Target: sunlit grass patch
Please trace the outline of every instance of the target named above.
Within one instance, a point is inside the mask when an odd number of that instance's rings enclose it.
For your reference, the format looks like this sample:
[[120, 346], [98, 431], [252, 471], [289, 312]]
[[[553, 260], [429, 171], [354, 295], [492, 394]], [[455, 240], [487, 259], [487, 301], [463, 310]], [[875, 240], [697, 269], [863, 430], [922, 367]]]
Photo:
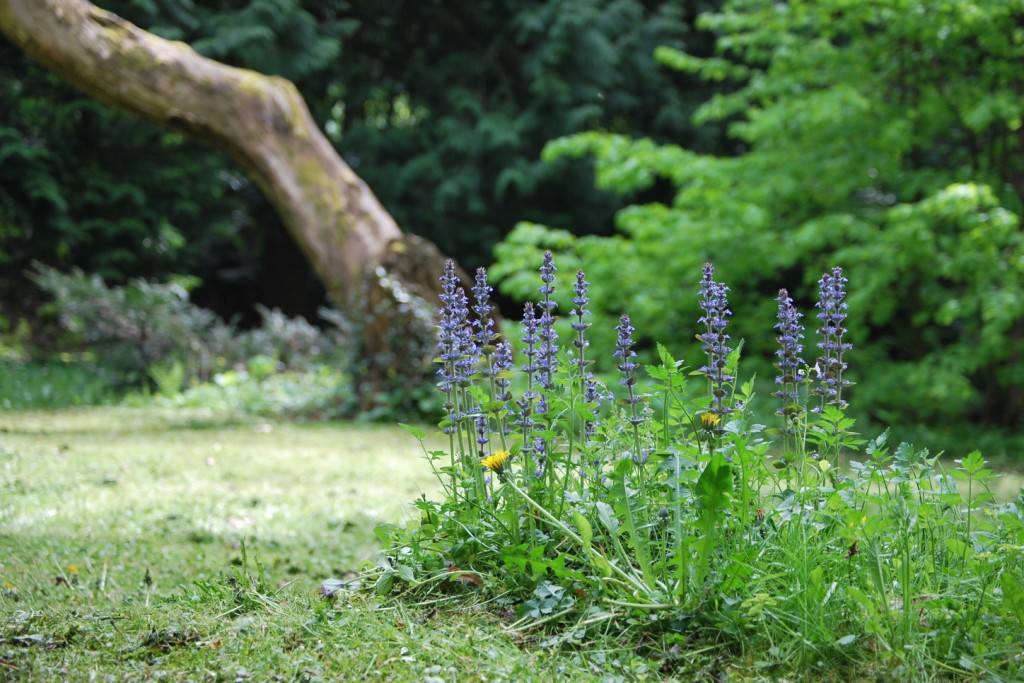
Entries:
[[[63, 671], [110, 673], [117, 680], [133, 680], [160, 673], [175, 679], [209, 669], [234, 678], [238, 669], [268, 673], [303, 668], [348, 674], [409, 668], [398, 652], [367, 656], [374, 645], [391, 643], [392, 614], [355, 599], [356, 609], [322, 601], [318, 586], [330, 576], [352, 576], [377, 550], [372, 528], [381, 521], [403, 522], [410, 514], [409, 500], [433, 492], [434, 480], [421, 465], [416, 444], [401, 430], [386, 427], [318, 424], [303, 425], [239, 419], [199, 412], [112, 408], [56, 413], [0, 414], [0, 604], [4, 604], [0, 654], [7, 670], [29, 679], [60, 679]], [[265, 572], [259, 586], [245, 583], [257, 574], [257, 563]]]
[[[200, 539], [232, 544], [247, 536], [260, 544], [327, 544], [341, 532], [359, 534], [365, 555], [372, 549], [370, 527], [381, 519], [400, 520], [408, 513], [407, 501], [432, 487], [432, 480], [414, 465], [419, 457], [405, 435], [398, 430], [376, 427], [345, 427], [228, 420], [199, 413], [128, 409], [110, 409], [58, 414], [25, 414], [1, 418], [5, 481], [9, 494], [3, 517], [5, 531], [9, 536], [43, 538], [52, 534], [87, 541], [93, 534], [112, 541], [131, 542], [154, 532], [165, 538]], [[334, 553], [322, 552], [320, 562], [327, 562]]]

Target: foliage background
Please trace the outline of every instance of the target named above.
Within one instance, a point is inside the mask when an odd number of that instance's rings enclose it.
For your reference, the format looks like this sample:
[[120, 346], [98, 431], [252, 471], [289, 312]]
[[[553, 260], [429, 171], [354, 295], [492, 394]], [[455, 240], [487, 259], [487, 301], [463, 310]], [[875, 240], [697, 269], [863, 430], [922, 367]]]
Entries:
[[[507, 315], [515, 316], [542, 248], [556, 249], [563, 277], [583, 262], [594, 285], [596, 355], [610, 353], [615, 319], [628, 310], [647, 349], [658, 339], [688, 358], [695, 347], [687, 334], [698, 308], [688, 295], [707, 259], [733, 288], [731, 299], [752, 367], [766, 377], [773, 342], [771, 297], [785, 285], [808, 314], [818, 276], [837, 264], [849, 275], [855, 403], [879, 421], [1015, 433], [1024, 420], [1024, 265], [1019, 218], [1024, 195], [1021, 60], [1024, 43], [1023, 0], [952, 0], [927, 6], [893, 0], [875, 2], [556, 0], [531, 3], [491, 0], [453, 9], [441, 3], [285, 0], [108, 0], [100, 4], [161, 35], [187, 41], [212, 58], [294, 79], [329, 138], [406, 229], [428, 237], [468, 267], [490, 264], [494, 244]], [[98, 274], [114, 285], [141, 278], [198, 277], [192, 300], [247, 325], [260, 323], [255, 303], [314, 319], [324, 294], [264, 199], [222, 155], [93, 103], [52, 78], [0, 39], [0, 324], [12, 330], [22, 316], [34, 319], [35, 344], [52, 345], [56, 337], [34, 317], [42, 296], [22, 275], [32, 262]]]
[[[697, 12], [708, 3], [645, 3], [632, 0], [533, 3], [485, 2], [457, 9], [434, 3], [375, 3], [359, 1], [240, 0], [161, 2], [150, 0], [108, 0], [99, 4], [164, 37], [187, 41], [207, 57], [293, 79], [329, 137], [406, 230], [425, 236], [470, 268], [490, 262], [491, 247], [520, 219], [562, 223], [584, 233], [612, 231], [612, 212], [623, 203], [615, 195], [593, 187], [586, 162], [544, 163], [538, 155], [545, 142], [557, 136], [596, 128], [715, 146], [721, 128], [699, 130], [688, 118], [700, 100], [681, 86], [698, 80], [659, 68], [651, 55], [659, 44], [709, 51], [711, 40], [691, 27]], [[75, 266], [120, 283], [132, 277], [198, 276], [203, 284], [195, 293], [196, 303], [255, 322], [253, 302], [312, 317], [324, 294], [264, 199], [223, 155], [96, 104], [54, 79], [1, 39], [3, 84], [0, 88], [0, 136], [3, 165], [0, 171], [0, 257], [15, 275], [35, 260], [64, 269]], [[17, 304], [20, 283], [6, 281], [0, 294], [9, 308]]]
[[[882, 421], [942, 425], [965, 419], [973, 424], [1019, 430], [1024, 418], [1024, 381], [1020, 355], [1024, 337], [1024, 253], [1021, 248], [1020, 214], [1024, 192], [1021, 74], [1014, 66], [1024, 53], [1024, 4], [1017, 2], [945, 2], [928, 9], [897, 1], [862, 4], [841, 2], [781, 3], [743, 0], [701, 17], [697, 26], [717, 34], [717, 56], [704, 59], [668, 47], [656, 51], [663, 65], [734, 86], [708, 99], [695, 113], [695, 122], [723, 122], [741, 151], [734, 155], [702, 154], [685, 146], [597, 131], [560, 139], [545, 147], [545, 159], [590, 156], [597, 160], [597, 186], [632, 197], [663, 181], [674, 188], [670, 201], [637, 202], [617, 213], [618, 236], [593, 238], [524, 224], [497, 251], [506, 290], [525, 297], [529, 289], [522, 270], [548, 246], [583, 264], [594, 283], [593, 305], [604, 317], [604, 349], [610, 349], [614, 319], [625, 310], [646, 338], [696, 347], [676, 334], [699, 315], [695, 298], [680, 296], [680, 283], [696, 283], [701, 263], [710, 259], [733, 288], [731, 303], [737, 314], [734, 336], [745, 338], [748, 357], [769, 359], [774, 344], [772, 295], [785, 286], [803, 307], [808, 328], [816, 327], [811, 307], [819, 274], [839, 264], [849, 277], [853, 375], [859, 383], [854, 404]], [[813, 359], [815, 338], [808, 336], [808, 360]], [[769, 374], [764, 362], [753, 367]]]

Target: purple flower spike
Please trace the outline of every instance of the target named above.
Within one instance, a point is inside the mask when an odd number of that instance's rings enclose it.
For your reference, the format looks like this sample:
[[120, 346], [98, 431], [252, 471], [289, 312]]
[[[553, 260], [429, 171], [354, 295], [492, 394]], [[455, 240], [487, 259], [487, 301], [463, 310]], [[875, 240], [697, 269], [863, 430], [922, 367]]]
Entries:
[[440, 279], [442, 283], [442, 291], [440, 295], [443, 305], [439, 312], [438, 333], [437, 337], [438, 359], [443, 362], [437, 373], [440, 379], [439, 388], [443, 391], [448, 392], [454, 379], [453, 374], [454, 361], [457, 357], [457, 338], [456, 334], [459, 324], [456, 291], [458, 279], [455, 273], [454, 261], [450, 260], [446, 261], [444, 273]]
[[493, 289], [488, 285], [486, 269], [478, 267], [474, 286], [472, 290], [475, 302], [473, 310], [477, 317], [472, 326], [476, 329], [475, 342], [484, 353], [489, 355], [489, 351], [495, 336], [493, 329], [494, 325], [491, 315], [493, 307], [490, 302], [490, 295]]
[[456, 340], [457, 356], [454, 363], [455, 368], [454, 379], [458, 385], [464, 386], [471, 380], [478, 362], [479, 349], [474, 340], [471, 328], [468, 322], [469, 310], [468, 306], [469, 302], [462, 288], [457, 288], [455, 298], [456, 302], [454, 316], [457, 321], [457, 327], [454, 332]]
[[781, 387], [772, 394], [781, 400], [783, 407], [776, 409], [776, 414], [786, 416], [785, 433], [790, 434], [794, 433], [788, 419], [800, 413], [798, 390], [798, 383], [803, 379], [800, 369], [804, 364], [800, 355], [802, 351], [803, 327], [799, 321], [802, 316], [795, 308], [787, 290], [780, 289], [778, 299], [778, 321], [774, 327], [778, 332], [777, 341], [780, 348], [776, 351], [777, 361], [775, 365], [780, 374], [776, 376], [775, 382]]
[[615, 346], [616, 350], [613, 355], [621, 360], [615, 365], [622, 374], [620, 383], [627, 387], [628, 396], [625, 400], [631, 408], [632, 416], [629, 420], [634, 427], [643, 422], [643, 418], [638, 415], [636, 407], [642, 400], [640, 396], [636, 395], [634, 388], [637, 383], [636, 371], [639, 365], [635, 362], [636, 354], [632, 349], [635, 344], [632, 335], [635, 330], [630, 323], [630, 319], [627, 315], [623, 315], [617, 328], [618, 335]]
[[475, 420], [475, 424], [477, 436], [476, 440], [479, 447], [480, 454], [484, 452], [484, 446], [489, 442], [488, 433], [488, 421], [486, 416], [482, 415], [478, 415]]
[[842, 389], [852, 384], [841, 376], [848, 366], [844, 359], [844, 353], [852, 348], [852, 344], [842, 341], [847, 330], [844, 325], [847, 314], [845, 286], [847, 280], [843, 275], [841, 268], [835, 267], [830, 273], [826, 272], [819, 281], [820, 299], [816, 305], [820, 310], [817, 316], [820, 322], [819, 333], [822, 339], [817, 345], [820, 351], [815, 367], [819, 383], [814, 393], [821, 397], [821, 406], [814, 408], [815, 412], [819, 412], [825, 406], [834, 406], [842, 410], [849, 405], [842, 397]]
[[533, 447], [531, 432], [536, 423], [534, 416], [536, 412], [534, 402], [540, 394], [536, 391], [535, 378], [538, 369], [537, 360], [538, 351], [537, 346], [540, 339], [538, 335], [538, 322], [533, 304], [528, 301], [524, 307], [524, 312], [522, 321], [523, 335], [521, 339], [524, 345], [522, 353], [526, 360], [521, 369], [525, 374], [527, 381], [527, 387], [520, 399], [514, 402], [519, 409], [517, 419], [512, 422], [521, 429], [524, 436], [522, 450], [523, 456], [529, 460]]
[[545, 302], [540, 305], [546, 311], [551, 296], [555, 291], [554, 283], [556, 269], [553, 262], [553, 256], [551, 251], [546, 251], [544, 255], [540, 272], [543, 285], [539, 290]]
[[703, 268], [699, 303], [705, 314], [699, 319], [705, 330], [701, 337], [703, 351], [707, 354], [708, 363], [699, 370], [708, 377], [709, 386], [712, 402], [709, 412], [720, 416], [731, 412], [732, 408], [725, 403], [727, 392], [726, 386], [732, 384], [735, 378], [726, 373], [728, 357], [732, 350], [726, 343], [731, 338], [725, 331], [728, 322], [727, 318], [733, 314], [728, 308], [727, 295], [728, 287], [714, 281], [714, 267], [708, 262]]
[[521, 369], [526, 373], [528, 384], [532, 387], [537, 367], [535, 360], [538, 352], [537, 345], [540, 340], [538, 334], [538, 322], [532, 302], [527, 302], [524, 307], [524, 312], [522, 322], [523, 332], [522, 341], [525, 346], [522, 353], [526, 360], [526, 364]]
[[[557, 370], [558, 363], [557, 356], [558, 347], [557, 340], [558, 336], [554, 328], [556, 318], [555, 313], [558, 304], [550, 298], [555, 291], [553, 284], [556, 270], [551, 252], [546, 250], [540, 270], [543, 285], [539, 290], [543, 298], [537, 305], [542, 312], [538, 322], [540, 328], [539, 335], [541, 342], [537, 359], [538, 375], [538, 381], [543, 389], [548, 390], [554, 388], [554, 376]], [[539, 409], [538, 412], [545, 412]]]
[[585, 322], [585, 317], [592, 313], [586, 308], [589, 302], [588, 294], [589, 284], [585, 278], [585, 274], [583, 270], [579, 270], [574, 288], [574, 297], [572, 301], [575, 306], [571, 314], [577, 318], [571, 324], [572, 329], [577, 332], [579, 337], [576, 343], [577, 348], [581, 349], [585, 348], [589, 345], [583, 337], [583, 333], [591, 327], [591, 323]]
[[511, 393], [509, 390], [511, 383], [510, 374], [513, 368], [513, 356], [511, 344], [507, 341], [502, 341], [497, 344], [495, 348], [493, 365], [492, 369], [495, 377], [495, 385], [498, 389], [498, 393], [495, 397], [498, 401], [506, 402], [511, 399]]
[[[469, 301], [459, 284], [459, 277], [456, 273], [455, 261], [451, 259], [444, 262], [444, 273], [440, 276], [441, 288], [440, 299], [443, 304], [438, 314], [437, 331], [437, 358], [440, 362], [440, 367], [437, 371], [437, 386], [444, 394], [444, 411], [453, 422], [463, 417], [456, 408], [455, 388], [463, 385], [472, 377], [478, 353], [469, 324]], [[447, 427], [444, 431], [451, 431], [453, 427]]]
[[617, 364], [617, 368], [623, 373], [623, 377], [619, 382], [627, 386], [635, 385], [635, 372], [638, 366], [634, 359], [637, 355], [631, 348], [636, 344], [632, 337], [635, 328], [631, 326], [629, 315], [622, 315], [617, 330], [618, 334], [615, 349], [614, 356], [622, 360]]

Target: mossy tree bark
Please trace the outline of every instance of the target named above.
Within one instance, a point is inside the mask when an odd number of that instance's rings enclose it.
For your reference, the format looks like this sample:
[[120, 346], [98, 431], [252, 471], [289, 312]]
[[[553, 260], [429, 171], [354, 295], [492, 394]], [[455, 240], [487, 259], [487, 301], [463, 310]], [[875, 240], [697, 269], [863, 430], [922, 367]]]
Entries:
[[[416, 242], [411, 249], [401, 247], [409, 242], [367, 186], [338, 155], [315, 124], [299, 91], [287, 80], [225, 65], [201, 56], [185, 43], [164, 40], [84, 0], [0, 0], [0, 32], [34, 59], [93, 98], [160, 125], [204, 140], [229, 154], [267, 196], [338, 306], [361, 322], [361, 402], [365, 407], [373, 402], [371, 394], [391, 384], [395, 368], [381, 367], [374, 353], [406, 325], [423, 335], [422, 321], [410, 323], [407, 313], [415, 307], [397, 300], [383, 320], [372, 320], [382, 300], [423, 296], [435, 289], [435, 276], [441, 272], [443, 256], [431, 245]], [[413, 270], [421, 280], [390, 275], [380, 268], [401, 261], [403, 254], [430, 261]], [[379, 302], [368, 310], [367, 301]]]

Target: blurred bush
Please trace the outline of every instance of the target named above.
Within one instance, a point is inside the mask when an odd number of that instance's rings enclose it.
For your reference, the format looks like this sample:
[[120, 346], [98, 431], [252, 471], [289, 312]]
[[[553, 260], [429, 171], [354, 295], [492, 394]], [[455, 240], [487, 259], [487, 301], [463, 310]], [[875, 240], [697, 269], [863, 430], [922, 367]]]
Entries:
[[[277, 371], [306, 371], [315, 366], [343, 362], [348, 344], [344, 331], [334, 323], [321, 330], [301, 318], [290, 318], [279, 311], [260, 307], [261, 325], [246, 331], [189, 301], [189, 281], [157, 283], [136, 279], [123, 286], [109, 286], [98, 276], [75, 270], [66, 274], [38, 263], [29, 276], [54, 299], [46, 308], [55, 315], [64, 329], [72, 335], [68, 341], [88, 348], [126, 386], [138, 385], [151, 378], [163, 392], [211, 381], [217, 374], [236, 367], [256, 369], [255, 375], [265, 376]], [[343, 318], [329, 313], [330, 321], [343, 324]]]

